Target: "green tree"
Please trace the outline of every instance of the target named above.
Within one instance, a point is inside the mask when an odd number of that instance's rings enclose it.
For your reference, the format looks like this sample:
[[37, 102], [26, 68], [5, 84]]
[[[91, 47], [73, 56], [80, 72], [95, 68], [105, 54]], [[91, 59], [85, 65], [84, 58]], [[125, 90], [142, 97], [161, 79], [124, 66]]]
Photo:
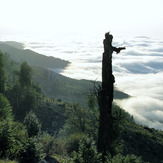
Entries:
[[74, 133], [70, 135], [69, 136], [66, 140], [66, 145], [67, 153], [70, 154], [74, 151], [78, 151], [79, 149], [79, 143], [82, 138], [83, 138], [84, 134], [82, 133]]
[[3, 158], [9, 157], [10, 151], [10, 150], [12, 147], [13, 142], [13, 138], [11, 129], [10, 125], [8, 121], [2, 121], [4, 122], [0, 122], [0, 157]]
[[19, 155], [18, 159], [20, 163], [37, 163], [41, 161], [43, 155], [41, 150], [37, 148], [37, 145], [35, 141], [33, 140], [35, 139], [31, 140], [29, 139], [28, 141], [24, 143], [22, 148], [19, 154]]
[[94, 94], [90, 94], [88, 97], [87, 102], [88, 109], [88, 113], [87, 113], [89, 116], [89, 123], [88, 125], [89, 129], [89, 133], [91, 133], [94, 138], [97, 139], [97, 136], [99, 124], [99, 111], [97, 103], [97, 98]]
[[37, 107], [39, 103], [41, 93], [41, 89], [39, 88], [37, 84], [31, 82], [32, 75], [32, 71], [30, 66], [25, 62], [20, 66], [20, 71], [16, 71], [14, 75], [18, 78], [17, 79], [12, 87], [7, 91], [7, 95], [10, 102], [13, 108], [13, 112], [16, 120], [23, 122], [25, 115], [31, 110], [35, 110]]
[[63, 130], [61, 132], [62, 134], [60, 135], [64, 135], [68, 136], [74, 133], [82, 133], [86, 132], [87, 128], [88, 121], [89, 121], [87, 113], [87, 110], [83, 108], [78, 104], [72, 104], [72, 106], [68, 108], [67, 109], [65, 115], [67, 117]]
[[24, 61], [21, 65], [19, 75], [19, 81], [22, 87], [26, 87], [24, 86], [29, 87], [31, 86], [32, 71], [31, 67], [25, 62]]
[[6, 85], [5, 80], [6, 82], [5, 77], [4, 65], [4, 61], [3, 54], [0, 50], [0, 93], [5, 93], [5, 83]]
[[23, 143], [26, 142], [28, 137], [27, 136], [25, 127], [21, 123], [13, 121], [11, 121], [5, 120], [7, 121], [0, 122], [0, 158], [4, 158], [17, 159], [19, 157], [20, 151], [21, 151], [23, 147]]
[[65, 124], [63, 128], [63, 129], [60, 130], [59, 135], [63, 139], [65, 139], [65, 146], [66, 152], [70, 154], [71, 152], [75, 150], [76, 151], [78, 150], [79, 142], [81, 138], [82, 138], [84, 134], [88, 133], [89, 129], [89, 121], [88, 110], [83, 108], [78, 104], [72, 104], [70, 107], [66, 108], [65, 116], [66, 118]]
[[74, 152], [74, 162], [77, 163], [101, 163], [101, 154], [98, 154], [95, 144], [95, 143], [92, 137], [86, 136], [80, 141], [79, 146], [79, 151], [78, 153]]
[[29, 138], [30, 137], [31, 137], [35, 136], [39, 134], [41, 129], [41, 125], [36, 115], [31, 110], [26, 116], [24, 122], [24, 123], [27, 128]]
[[51, 154], [51, 157], [54, 153], [56, 148], [55, 144], [56, 146], [56, 141], [54, 136], [51, 135], [46, 132], [42, 132], [44, 133], [40, 135], [40, 139], [39, 140], [43, 145], [43, 151], [46, 155], [50, 156]]
[[95, 109], [97, 105], [97, 97], [96, 99], [95, 95], [89, 95], [87, 101], [87, 107], [88, 105], [89, 109], [94, 110], [95, 110]]
[[12, 112], [12, 110], [9, 102], [5, 96], [0, 93], [0, 121], [8, 120], [11, 119], [9, 120], [13, 119]]

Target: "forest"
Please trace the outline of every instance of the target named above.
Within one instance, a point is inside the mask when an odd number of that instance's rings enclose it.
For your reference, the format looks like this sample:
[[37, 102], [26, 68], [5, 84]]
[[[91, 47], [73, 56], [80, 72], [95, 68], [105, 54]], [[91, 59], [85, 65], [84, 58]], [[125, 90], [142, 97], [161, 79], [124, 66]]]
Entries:
[[[0, 43], [0, 124], [0, 163], [43, 163], [50, 162], [73, 163], [98, 163], [102, 162], [101, 154], [97, 149], [97, 144], [99, 124], [99, 109], [96, 95], [92, 91], [95, 85], [99, 86], [101, 82], [97, 82], [82, 80], [74, 80], [55, 73], [50, 68], [62, 68], [58, 65], [48, 64], [52, 67], [46, 67], [47, 63], [45, 61], [42, 65], [32, 63], [34, 56], [39, 55], [27, 50], [24, 57], [18, 60], [16, 56], [25, 52], [17, 45]], [[113, 112], [113, 116], [117, 119], [113, 124], [113, 140], [111, 146], [111, 151], [107, 155], [105, 159], [105, 163], [141, 163], [145, 162], [158, 163], [163, 161], [163, 132], [146, 126], [137, 125], [134, 121], [134, 117], [114, 103], [112, 108]], [[116, 88], [115, 97], [120, 99], [129, 98], [129, 95], [119, 91]], [[60, 60], [62, 67], [66, 67], [69, 62]], [[48, 56], [46, 59], [48, 63]]]

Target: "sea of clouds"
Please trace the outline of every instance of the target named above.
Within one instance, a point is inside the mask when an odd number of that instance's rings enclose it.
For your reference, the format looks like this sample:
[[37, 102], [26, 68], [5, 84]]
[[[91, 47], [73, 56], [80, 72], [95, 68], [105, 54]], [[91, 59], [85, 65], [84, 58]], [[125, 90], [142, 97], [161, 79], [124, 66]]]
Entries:
[[163, 85], [163, 42], [160, 40], [155, 40], [151, 38], [147, 37], [136, 37], [127, 41], [126, 42], [128, 49], [121, 55], [114, 55], [113, 63], [113, 67], [115, 71], [115, 76], [117, 76], [117, 87], [124, 91], [132, 96], [129, 100], [126, 100], [118, 102], [121, 106], [131, 114], [134, 115], [135, 120], [140, 124], [145, 125], [149, 127], [163, 130], [163, 89], [162, 91]]
[[[158, 129], [163, 130], [163, 41], [158, 39], [154, 39], [149, 37], [140, 36], [136, 37], [128, 38], [118, 37], [113, 39], [113, 46], [119, 47], [120, 46], [126, 46], [126, 50], [123, 51], [119, 54], [114, 53], [112, 62], [113, 64], [113, 72], [116, 81], [115, 86], [122, 91], [129, 94], [132, 97], [126, 100], [114, 101], [120, 106], [134, 116], [136, 122], [149, 127]], [[17, 40], [23, 42], [26, 46], [26, 48], [29, 48], [35, 51], [48, 56], [52, 56], [63, 59], [71, 61], [71, 64], [64, 70], [53, 70], [66, 76], [78, 79], [101, 80], [101, 65], [103, 49], [103, 37], [99, 36], [67, 35], [57, 35], [55, 36], [42, 39], [38, 38], [22, 40]]]

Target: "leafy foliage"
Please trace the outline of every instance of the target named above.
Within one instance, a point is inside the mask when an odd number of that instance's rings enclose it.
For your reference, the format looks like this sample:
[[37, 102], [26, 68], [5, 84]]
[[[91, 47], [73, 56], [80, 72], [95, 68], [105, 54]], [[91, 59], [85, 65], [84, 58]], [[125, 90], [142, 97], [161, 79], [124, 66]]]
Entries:
[[11, 106], [9, 102], [5, 96], [0, 93], [0, 121], [8, 120], [13, 118], [12, 115], [12, 111]]
[[120, 154], [117, 155], [112, 158], [108, 158], [106, 161], [106, 163], [146, 163], [140, 158], [142, 157], [138, 157], [134, 155], [130, 155], [124, 156]]
[[98, 154], [95, 144], [95, 143], [91, 137], [87, 136], [85, 136], [84, 138], [83, 136], [83, 140], [82, 138], [79, 144], [79, 151], [78, 153], [74, 152], [74, 162], [79, 163], [99, 163], [103, 160], [101, 160], [101, 156], [102, 155]]
[[0, 156], [1, 158], [8, 157], [10, 152], [10, 150], [12, 147], [13, 141], [13, 137], [11, 132], [12, 132], [10, 127], [9, 122], [0, 122]]
[[29, 139], [29, 141], [23, 144], [23, 147], [21, 151], [20, 152], [19, 157], [18, 159], [20, 163], [30, 163], [28, 162], [32, 163], [36, 163], [38, 162], [42, 159], [41, 155], [42, 157], [42, 152], [41, 150], [37, 148], [37, 144], [32, 140]]
[[0, 50], [0, 93], [4, 93], [5, 91], [6, 80], [5, 76], [4, 65], [4, 61], [3, 54]]
[[71, 134], [66, 141], [66, 151], [69, 155], [70, 154], [74, 151], [78, 151], [79, 149], [79, 143], [82, 138], [83, 138], [84, 134], [82, 133], [73, 133], [75, 134]]
[[35, 136], [39, 134], [41, 130], [41, 125], [36, 115], [31, 110], [26, 116], [24, 120], [24, 123], [27, 128], [29, 138], [30, 137], [31, 137]]
[[0, 163], [19, 163], [17, 161], [13, 161], [6, 159], [2, 159], [4, 160], [0, 160]]
[[70, 105], [59, 100], [51, 98], [48, 97], [43, 95], [41, 98], [40, 103], [39, 101], [38, 106], [34, 111], [37, 116], [39, 120], [42, 124], [42, 131], [48, 132], [49, 133], [53, 135], [57, 135], [59, 131], [63, 126], [65, 123], [65, 115], [64, 115], [66, 108]]
[[10, 99], [11, 104], [13, 107], [13, 112], [15, 116], [16, 119], [19, 120], [23, 121], [24, 118], [27, 113], [31, 110], [35, 110], [35, 109], [37, 106], [40, 99], [40, 91], [39, 87], [34, 84], [31, 83], [31, 77], [32, 79], [31, 73], [31, 69], [28, 65], [27, 63], [23, 62], [21, 65], [20, 71], [16, 73], [16, 75], [18, 78], [15, 82], [13, 86], [9, 90], [8, 88], [7, 94], [9, 101]]
[[54, 154], [55, 150], [56, 146], [55, 148], [56, 142], [56, 141], [55, 137], [51, 135], [46, 132], [42, 132], [44, 133], [40, 135], [39, 138], [40, 141], [43, 145], [42, 150], [43, 148], [43, 153], [44, 153], [49, 156], [52, 156]]
[[24, 61], [21, 65], [19, 75], [19, 81], [22, 87], [26, 87], [24, 86], [29, 87], [31, 86], [32, 71], [31, 67], [25, 62]]
[[66, 124], [70, 124], [64, 127], [70, 128], [68, 129], [70, 133], [79, 132], [85, 132], [87, 127], [86, 125], [88, 121], [87, 112], [87, 111], [82, 108], [79, 104], [73, 104], [71, 107], [66, 110], [66, 116], [68, 117], [66, 121]]

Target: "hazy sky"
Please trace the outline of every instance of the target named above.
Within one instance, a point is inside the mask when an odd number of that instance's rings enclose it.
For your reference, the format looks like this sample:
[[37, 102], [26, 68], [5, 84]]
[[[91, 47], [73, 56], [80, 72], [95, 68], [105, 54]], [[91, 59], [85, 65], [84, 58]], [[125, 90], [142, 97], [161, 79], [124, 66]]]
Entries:
[[97, 0], [0, 0], [1, 7], [0, 12], [0, 34], [13, 32], [14, 31], [28, 33], [36, 33], [49, 34], [61, 32], [66, 33], [87, 33], [91, 31], [95, 33], [110, 31], [114, 34], [131, 35], [143, 35], [161, 37], [163, 38], [163, 0]]

